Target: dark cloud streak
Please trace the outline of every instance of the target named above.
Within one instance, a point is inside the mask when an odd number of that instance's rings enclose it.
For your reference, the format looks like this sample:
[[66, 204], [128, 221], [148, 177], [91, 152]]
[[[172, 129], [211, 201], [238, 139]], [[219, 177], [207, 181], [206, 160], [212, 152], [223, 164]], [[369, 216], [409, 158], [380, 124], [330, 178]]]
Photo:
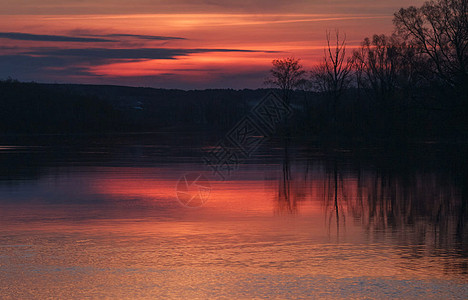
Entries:
[[38, 81], [38, 74], [41, 74], [38, 82], [47, 82], [68, 83], [71, 81], [75, 83], [90, 83], [90, 81], [96, 84], [109, 84], [131, 86], [146, 86], [172, 88], [194, 89], [215, 88], [256, 88], [260, 86], [264, 79], [267, 70], [250, 71], [231, 74], [223, 74], [223, 69], [182, 69], [174, 71], [191, 71], [195, 72], [199, 71], [212, 72], [216, 73], [218, 78], [213, 80], [209, 83], [193, 81], [186, 75], [174, 73], [134, 76], [118, 76], [100, 75], [89, 72], [87, 66], [78, 66], [83, 58], [65, 57], [61, 58], [57, 57], [44, 57], [21, 55], [0, 55], [0, 79], [11, 77], [24, 81]]
[[[22, 52], [14, 55], [8, 54], [0, 55], [0, 78], [5, 78], [9, 76], [23, 80], [37, 80], [39, 73], [42, 80], [54, 81], [66, 78], [86, 77], [88, 78], [107, 77], [96, 75], [88, 71], [90, 67], [107, 64], [113, 61], [127, 62], [154, 59], [177, 59], [182, 56], [187, 56], [192, 54], [218, 52], [258, 53], [275, 52], [273, 51], [267, 51], [236, 49], [182, 49], [160, 48], [124, 49], [88, 48], [81, 49], [39, 48], [34, 48], [31, 50]], [[186, 70], [175, 70], [178, 71], [197, 71], [188, 69]], [[214, 69], [209, 71], [216, 72]]]
[[22, 53], [28, 55], [33, 55], [63, 57], [83, 57], [101, 59], [174, 59], [178, 56], [184, 56], [198, 53], [221, 52], [235, 52], [254, 53], [258, 52], [269, 53], [277, 53], [273, 51], [247, 50], [243, 49], [185, 49], [163, 48], [151, 48], [129, 49], [119, 49], [97, 48], [67, 49], [60, 49], [40, 48], [33, 51]]
[[45, 35], [33, 34], [13, 32], [0, 32], [0, 38], [4, 38], [13, 40], [34, 41], [62, 42], [116, 42], [116, 40], [107, 39], [99, 38], [94, 38], [86, 37], [88, 38], [80, 37], [76, 37], [57, 35]]
[[179, 37], [158, 36], [146, 35], [125, 34], [124, 34], [108, 34], [104, 35], [94, 35], [92, 36], [109, 37], [115, 38], [120, 37], [129, 37], [147, 40], [186, 40], [185, 38]]

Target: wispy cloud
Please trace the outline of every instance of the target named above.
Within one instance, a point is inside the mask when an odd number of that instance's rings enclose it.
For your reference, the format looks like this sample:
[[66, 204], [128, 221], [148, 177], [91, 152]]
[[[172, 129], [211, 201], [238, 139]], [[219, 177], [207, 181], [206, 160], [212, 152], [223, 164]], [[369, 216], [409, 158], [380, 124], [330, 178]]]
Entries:
[[143, 0], [124, 1], [120, 0], [102, 0], [98, 1], [88, 0], [18, 0], [14, 1], [0, 0], [2, 7], [0, 14], [34, 14], [51, 15], [55, 14], [62, 15], [103, 14], [168, 13], [207, 13], [226, 12], [230, 13], [243, 12], [261, 14], [269, 12], [278, 13], [353, 13], [365, 11], [373, 13], [392, 13], [395, 8], [405, 6], [422, 4], [425, 0], [398, 0], [386, 1], [364, 0], [329, 0], [325, 1], [309, 0], [258, 0], [254, 1], [250, 0], [155, 0], [151, 1]]

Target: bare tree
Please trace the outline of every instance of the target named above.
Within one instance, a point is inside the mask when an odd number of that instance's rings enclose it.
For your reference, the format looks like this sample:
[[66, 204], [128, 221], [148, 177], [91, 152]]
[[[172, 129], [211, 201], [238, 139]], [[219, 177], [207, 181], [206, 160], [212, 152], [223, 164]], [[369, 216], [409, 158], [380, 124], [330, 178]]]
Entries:
[[300, 60], [293, 57], [287, 57], [289, 58], [276, 59], [272, 62], [273, 66], [270, 72], [270, 77], [264, 82], [267, 84], [278, 88], [281, 90], [283, 99], [287, 102], [289, 102], [290, 95], [293, 90], [300, 87], [304, 85], [306, 71], [304, 70]]
[[432, 70], [435, 76], [441, 79], [451, 86], [466, 86], [468, 78], [468, 0], [438, 0], [426, 2], [421, 8], [411, 7], [404, 9], [400, 9], [394, 16], [394, 23], [398, 33], [411, 41], [421, 54], [425, 55], [432, 66]]
[[324, 50], [323, 62], [320, 64], [313, 70], [311, 75], [313, 84], [317, 90], [328, 94], [332, 100], [333, 110], [333, 121], [335, 122], [336, 118], [338, 103], [343, 93], [349, 86], [351, 80], [350, 76], [351, 68], [351, 63], [346, 57], [346, 37], [345, 35], [341, 41], [338, 29], [335, 32], [335, 41], [333, 41], [334, 45], [332, 45], [331, 36], [330, 32], [327, 31], [326, 36], [327, 42], [327, 46]]
[[394, 36], [387, 36], [383, 35], [374, 35], [372, 39], [365, 38], [361, 45], [360, 49], [354, 51], [352, 60], [354, 65], [355, 71], [357, 73], [358, 85], [374, 92], [374, 96], [379, 100], [384, 102], [392, 96], [397, 86], [400, 63], [400, 52], [401, 48]]

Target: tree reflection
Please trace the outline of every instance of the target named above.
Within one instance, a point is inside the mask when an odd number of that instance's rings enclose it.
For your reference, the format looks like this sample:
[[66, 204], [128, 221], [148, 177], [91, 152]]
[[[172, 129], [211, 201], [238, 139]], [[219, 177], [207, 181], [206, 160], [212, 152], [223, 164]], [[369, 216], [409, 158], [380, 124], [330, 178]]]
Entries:
[[277, 204], [276, 213], [287, 213], [292, 214], [297, 213], [298, 207], [297, 208], [296, 189], [296, 185], [294, 180], [292, 180], [291, 167], [290, 163], [288, 139], [285, 139], [284, 144], [284, 151], [282, 163], [282, 170], [281, 175], [279, 179], [277, 199]]
[[[463, 157], [448, 153], [446, 158], [435, 160], [425, 158], [415, 162], [410, 153], [399, 153], [398, 155], [372, 161], [372, 164], [336, 151], [330, 151], [331, 154], [318, 158], [299, 159], [297, 163], [291, 164], [290, 155], [285, 155], [282, 160], [282, 171], [279, 179], [276, 212], [294, 214], [300, 211], [301, 201], [318, 201], [322, 206], [326, 223], [330, 234], [335, 228], [337, 238], [346, 234], [346, 226], [361, 226], [369, 243], [390, 238], [393, 243], [407, 250], [411, 247], [414, 251], [410, 253], [406, 252], [400, 255], [413, 259], [434, 255], [467, 257], [468, 249], [468, 232], [466, 224], [468, 220], [467, 195], [467, 169]], [[468, 269], [468, 265], [459, 265], [446, 267], [460, 269], [465, 273]], [[413, 245], [419, 245], [424, 248], [418, 248]]]

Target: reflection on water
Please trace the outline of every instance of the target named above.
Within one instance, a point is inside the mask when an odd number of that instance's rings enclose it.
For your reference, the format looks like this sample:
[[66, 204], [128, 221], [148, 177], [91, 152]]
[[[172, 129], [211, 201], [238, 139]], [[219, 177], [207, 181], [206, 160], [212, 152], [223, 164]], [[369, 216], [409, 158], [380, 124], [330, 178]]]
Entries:
[[201, 142], [172, 136], [142, 136], [81, 138], [64, 141], [15, 142], [0, 147], [0, 292], [3, 298], [46, 298], [51, 295], [58, 298], [109, 297], [122, 298], [187, 297], [286, 298], [329, 297], [333, 298], [382, 297], [418, 298], [463, 297], [468, 294], [467, 163], [462, 146], [418, 145], [405, 149], [338, 149], [320, 150], [313, 148], [275, 146], [273, 142], [240, 168], [228, 181], [218, 181], [213, 176], [210, 199], [202, 209], [182, 208], [176, 200], [176, 184], [184, 173], [196, 171], [211, 176], [201, 162]]

